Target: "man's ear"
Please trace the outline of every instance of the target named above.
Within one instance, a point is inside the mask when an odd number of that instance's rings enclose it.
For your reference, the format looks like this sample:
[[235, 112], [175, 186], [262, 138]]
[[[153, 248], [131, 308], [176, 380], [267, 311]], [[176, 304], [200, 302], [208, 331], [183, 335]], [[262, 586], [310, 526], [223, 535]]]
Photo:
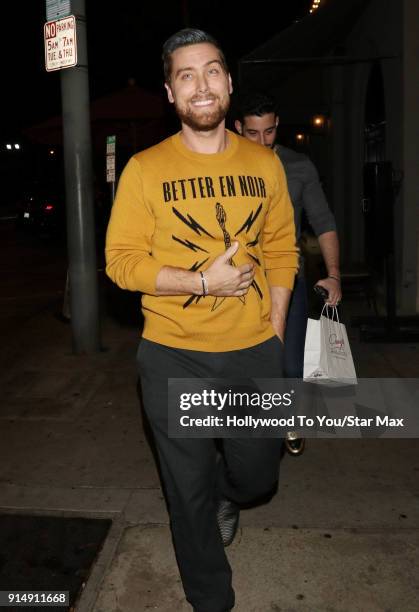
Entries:
[[278, 127], [279, 122], [279, 118], [277, 115], [275, 118], [275, 127]]
[[234, 123], [236, 131], [237, 131], [241, 136], [243, 131], [242, 129], [242, 125], [240, 121], [236, 119]]
[[232, 75], [228, 74], [229, 88], [229, 94], [231, 95], [233, 91], [233, 88], [231, 76]]
[[167, 82], [164, 85], [167, 92], [169, 102], [172, 103], [174, 103], [174, 98], [170, 87]]

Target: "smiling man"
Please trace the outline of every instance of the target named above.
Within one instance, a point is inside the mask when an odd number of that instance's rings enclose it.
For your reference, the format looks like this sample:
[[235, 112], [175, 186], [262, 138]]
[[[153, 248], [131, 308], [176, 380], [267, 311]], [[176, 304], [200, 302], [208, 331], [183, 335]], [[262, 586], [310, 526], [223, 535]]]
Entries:
[[[217, 129], [222, 123], [229, 107], [230, 95], [232, 91], [231, 77], [227, 73], [227, 67], [223, 57], [214, 52], [214, 47], [209, 43], [203, 43], [192, 48], [178, 48], [174, 53], [174, 58], [167, 61], [174, 62], [177, 67], [169, 82], [165, 84], [170, 102], [174, 103], [177, 114], [184, 127], [184, 137], [188, 134], [192, 135], [198, 132], [210, 132]], [[203, 71], [201, 75], [198, 65]], [[169, 64], [173, 67], [173, 63]]]
[[164, 45], [163, 56], [166, 92], [182, 123], [180, 132], [132, 158], [122, 173], [107, 233], [107, 273], [122, 288], [142, 292], [144, 327], [137, 357], [145, 409], [154, 434], [168, 507], [176, 555], [186, 596], [196, 612], [224, 612], [234, 607], [231, 570], [223, 548], [232, 542], [237, 528], [240, 507], [274, 492], [278, 479], [281, 439], [223, 439], [223, 453], [219, 455], [213, 438], [169, 438], [168, 433], [168, 378], [222, 378], [281, 377], [286, 314], [298, 262], [293, 214], [282, 166], [273, 151], [261, 147], [225, 129], [225, 121], [233, 86], [224, 56], [216, 40], [200, 30], [185, 29], [172, 36]]

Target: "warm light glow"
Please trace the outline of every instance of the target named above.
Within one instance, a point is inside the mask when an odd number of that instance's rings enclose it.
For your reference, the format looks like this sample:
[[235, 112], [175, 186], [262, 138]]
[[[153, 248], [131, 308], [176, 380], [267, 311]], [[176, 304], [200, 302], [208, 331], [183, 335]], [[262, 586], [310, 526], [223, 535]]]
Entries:
[[304, 134], [300, 133], [296, 134], [296, 140], [299, 141], [303, 141], [304, 139]]
[[325, 123], [325, 117], [322, 115], [315, 115], [312, 119], [312, 124], [316, 127], [324, 127]]
[[49, 152], [50, 155], [54, 155], [55, 153], [55, 152], [52, 148]]
[[321, 0], [313, 0], [312, 6], [311, 7], [309, 11], [311, 13], [313, 13], [316, 8], [317, 10], [320, 5]]

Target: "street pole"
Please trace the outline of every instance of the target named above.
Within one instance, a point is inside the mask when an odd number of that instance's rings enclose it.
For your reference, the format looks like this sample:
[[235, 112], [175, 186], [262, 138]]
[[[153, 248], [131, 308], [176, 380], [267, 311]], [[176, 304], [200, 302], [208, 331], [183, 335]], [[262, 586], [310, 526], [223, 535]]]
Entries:
[[61, 84], [66, 194], [67, 234], [69, 264], [71, 319], [74, 353], [79, 354], [93, 353], [100, 350], [99, 306], [95, 238], [93, 182], [89, 103], [88, 68], [86, 29], [85, 0], [71, 0], [71, 9], [76, 18], [77, 28], [77, 66], [61, 70]]

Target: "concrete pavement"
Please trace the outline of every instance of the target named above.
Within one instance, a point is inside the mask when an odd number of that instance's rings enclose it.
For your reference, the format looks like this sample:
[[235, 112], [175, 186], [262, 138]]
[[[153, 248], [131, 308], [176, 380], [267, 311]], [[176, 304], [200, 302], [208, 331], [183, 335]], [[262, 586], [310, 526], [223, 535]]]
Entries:
[[[135, 354], [139, 335], [133, 326], [123, 326], [107, 315], [103, 321], [103, 340], [107, 350], [94, 356], [78, 357], [71, 354], [70, 327], [54, 318], [55, 302], [19, 325], [0, 350], [1, 407], [0, 412], [0, 510], [70, 516], [113, 517], [113, 526], [76, 609], [80, 612], [190, 611], [183, 595], [172, 548], [167, 515], [154, 462], [143, 428], [136, 388]], [[283, 457], [280, 491], [270, 504], [242, 512], [239, 534], [227, 552], [233, 568], [238, 612], [417, 612], [419, 608], [417, 569], [419, 562], [419, 445], [417, 440], [310, 440], [302, 457]], [[419, 376], [419, 345], [386, 345], [358, 344], [356, 330], [349, 330], [359, 376]]]

